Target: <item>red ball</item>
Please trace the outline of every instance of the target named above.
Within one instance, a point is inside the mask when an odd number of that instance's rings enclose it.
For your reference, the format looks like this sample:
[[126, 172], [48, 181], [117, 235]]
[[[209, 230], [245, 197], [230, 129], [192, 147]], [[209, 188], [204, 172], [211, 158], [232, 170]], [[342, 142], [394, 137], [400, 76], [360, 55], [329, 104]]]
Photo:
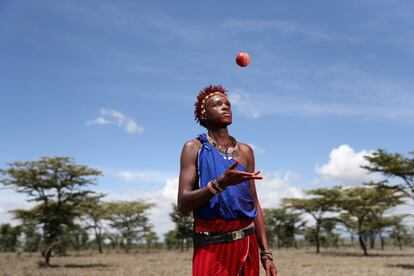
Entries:
[[248, 53], [246, 52], [239, 52], [236, 56], [236, 62], [238, 65], [242, 67], [246, 67], [250, 62], [250, 57]]

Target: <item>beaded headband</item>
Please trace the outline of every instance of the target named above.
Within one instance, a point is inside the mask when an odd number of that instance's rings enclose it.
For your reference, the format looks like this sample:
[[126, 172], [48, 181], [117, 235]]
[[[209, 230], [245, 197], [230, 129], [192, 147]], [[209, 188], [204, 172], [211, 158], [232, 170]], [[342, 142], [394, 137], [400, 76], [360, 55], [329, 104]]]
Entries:
[[221, 95], [225, 96], [222, 92], [218, 91], [212, 93], [207, 95], [202, 101], [201, 106], [201, 116], [204, 117], [205, 117], [206, 109], [206, 105], [208, 98], [212, 96], [217, 94], [221, 94]]

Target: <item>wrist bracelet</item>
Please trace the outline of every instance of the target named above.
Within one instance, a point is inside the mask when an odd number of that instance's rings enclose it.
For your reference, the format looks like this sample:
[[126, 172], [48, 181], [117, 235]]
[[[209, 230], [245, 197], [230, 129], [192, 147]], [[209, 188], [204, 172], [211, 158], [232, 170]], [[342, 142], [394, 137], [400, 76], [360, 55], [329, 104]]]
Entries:
[[262, 256], [260, 257], [262, 261], [265, 260], [269, 260], [273, 261], [273, 257], [271, 253], [265, 253], [260, 255]]
[[220, 193], [224, 191], [224, 189], [220, 187], [219, 183], [218, 183], [217, 179], [215, 179], [211, 181], [213, 187], [220, 192]]
[[272, 255], [273, 255], [271, 250], [263, 250], [260, 252], [260, 256], [267, 254]]
[[211, 192], [215, 195], [221, 194], [220, 193], [220, 191], [214, 188], [211, 180], [209, 183], [208, 181], [207, 187], [210, 191]]

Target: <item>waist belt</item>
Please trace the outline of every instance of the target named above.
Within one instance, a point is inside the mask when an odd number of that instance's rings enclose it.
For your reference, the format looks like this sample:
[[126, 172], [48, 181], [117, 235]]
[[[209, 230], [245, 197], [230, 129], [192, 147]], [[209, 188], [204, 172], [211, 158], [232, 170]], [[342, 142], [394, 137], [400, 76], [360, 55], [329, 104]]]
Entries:
[[219, 243], [224, 243], [242, 239], [243, 238], [250, 235], [254, 234], [255, 230], [255, 226], [253, 226], [246, 229], [231, 232], [221, 233], [195, 233], [194, 236], [194, 245], [195, 247], [199, 246], [212, 244]]

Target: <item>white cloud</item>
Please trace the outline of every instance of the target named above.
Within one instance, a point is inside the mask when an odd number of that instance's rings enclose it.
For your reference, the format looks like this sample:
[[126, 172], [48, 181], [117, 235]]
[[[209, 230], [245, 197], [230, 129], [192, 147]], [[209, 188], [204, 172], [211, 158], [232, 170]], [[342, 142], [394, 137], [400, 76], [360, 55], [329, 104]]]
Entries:
[[264, 178], [263, 180], [256, 180], [256, 188], [260, 203], [262, 208], [276, 208], [280, 207], [281, 199], [284, 198], [299, 198], [303, 197], [303, 192], [297, 187], [293, 184], [299, 176], [293, 172], [289, 171], [284, 172], [275, 172], [267, 174], [263, 174]]
[[122, 112], [115, 110], [111, 109], [107, 109], [101, 108], [100, 111], [100, 116], [96, 118], [86, 122], [87, 125], [92, 125], [96, 124], [101, 125], [115, 124], [122, 128], [126, 131], [131, 134], [140, 133], [144, 132], [144, 128], [136, 123], [133, 119], [126, 117]]
[[110, 122], [103, 117], [98, 117], [94, 119], [86, 122], [87, 125], [94, 125], [92, 124], [103, 125], [110, 124]]
[[171, 178], [172, 174], [167, 172], [161, 171], [142, 171], [128, 170], [124, 170], [116, 173], [116, 176], [122, 179], [127, 182], [136, 182], [139, 184], [140, 182], [147, 183], [161, 183], [166, 181], [166, 179]]
[[166, 184], [163, 189], [162, 192], [164, 198], [169, 200], [172, 204], [172, 202], [176, 202], [178, 194], [178, 186], [179, 180], [178, 182], [178, 177], [176, 177], [172, 179], [168, 179], [166, 182]]
[[27, 196], [24, 194], [15, 192], [15, 191], [7, 189], [0, 189], [0, 223], [16, 223], [16, 222], [13, 218], [12, 214], [8, 212], [14, 209], [25, 208], [29, 208], [35, 205], [33, 204], [35, 203], [27, 202]]
[[364, 157], [364, 156], [373, 154], [373, 151], [363, 150], [359, 152], [355, 152], [349, 145], [340, 145], [339, 147], [332, 150], [330, 154], [330, 160], [325, 164], [316, 166], [315, 171], [325, 180], [334, 182], [336, 184], [348, 186], [351, 185], [359, 185], [365, 182], [379, 180], [378, 175], [368, 173], [368, 171], [359, 167], [362, 165], [368, 165], [368, 161]]

